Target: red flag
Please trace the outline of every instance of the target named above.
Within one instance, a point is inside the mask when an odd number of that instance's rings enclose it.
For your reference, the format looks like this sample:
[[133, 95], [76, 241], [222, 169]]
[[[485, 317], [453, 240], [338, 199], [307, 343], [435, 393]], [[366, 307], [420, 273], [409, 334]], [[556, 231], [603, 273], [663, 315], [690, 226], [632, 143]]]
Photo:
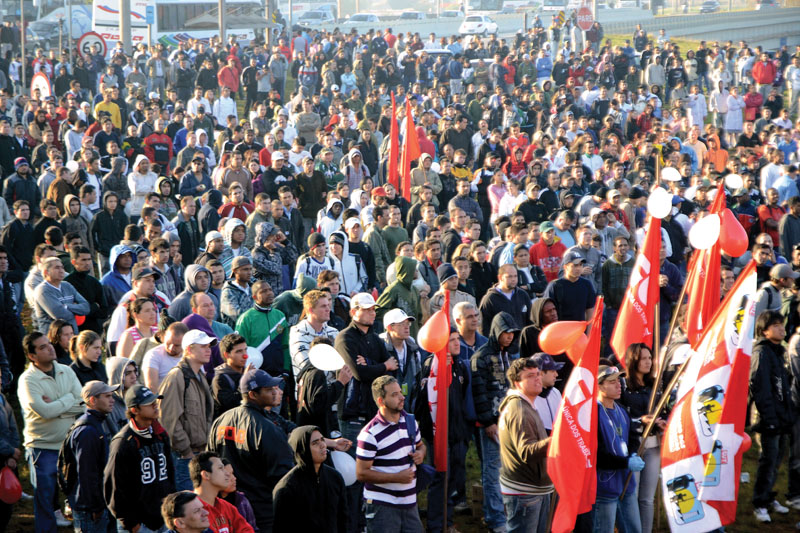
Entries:
[[411, 201], [410, 185], [411, 169], [412, 162], [421, 156], [421, 152], [411, 109], [410, 101], [406, 99], [406, 110], [405, 133], [401, 158], [401, 165], [402, 193], [406, 200]]
[[[704, 330], [714, 313], [719, 308], [721, 299], [720, 292], [721, 246], [719, 240], [711, 248], [699, 251], [695, 253], [687, 281], [686, 292], [688, 299], [686, 313], [686, 331], [689, 343], [696, 348]], [[708, 213], [720, 215], [725, 207], [725, 197], [724, 184], [721, 183], [716, 196]]]
[[561, 494], [552, 523], [552, 533], [566, 533], [573, 531], [577, 515], [590, 511], [595, 501], [597, 477], [596, 470], [597, 440], [597, 374], [599, 365], [601, 330], [603, 310], [603, 297], [598, 297], [586, 348], [569, 377], [551, 435], [552, 439], [548, 448], [547, 471], [554, 484], [556, 493]]
[[396, 105], [394, 92], [391, 93], [392, 109], [390, 132], [390, 141], [389, 154], [387, 163], [388, 177], [388, 183], [394, 186], [396, 190], [399, 190], [399, 177], [398, 172], [399, 150], [399, 129], [396, 117]]
[[742, 456], [746, 448], [745, 419], [755, 317], [756, 271], [752, 260], [707, 325], [696, 348], [689, 352], [689, 361], [677, 392], [677, 402], [667, 423], [661, 452], [663, 496], [670, 528], [673, 533], [700, 533], [713, 530], [735, 521]]
[[610, 345], [620, 362], [624, 367], [624, 355], [628, 346], [634, 343], [644, 343], [652, 347], [655, 320], [659, 320], [656, 311], [660, 297], [659, 282], [660, 249], [662, 245], [661, 220], [651, 216], [645, 230], [644, 243], [634, 265], [624, 299], [621, 305], [610, 341]]
[[[446, 472], [448, 468], [448, 397], [449, 389], [452, 379], [452, 372], [448, 357], [448, 345], [443, 349], [435, 354], [431, 366], [430, 376], [427, 383], [428, 400], [433, 423], [434, 443], [434, 464], [437, 471]], [[450, 296], [449, 291], [445, 291], [444, 305], [442, 309], [448, 321], [448, 330], [450, 326]]]

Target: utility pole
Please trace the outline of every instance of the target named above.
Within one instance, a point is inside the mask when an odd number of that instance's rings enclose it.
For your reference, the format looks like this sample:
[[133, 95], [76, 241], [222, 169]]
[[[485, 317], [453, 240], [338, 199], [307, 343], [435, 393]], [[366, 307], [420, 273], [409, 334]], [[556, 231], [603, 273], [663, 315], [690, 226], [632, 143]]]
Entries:
[[72, 0], [68, 0], [67, 5], [68, 29], [68, 36], [67, 43], [68, 41], [69, 59], [70, 65], [74, 65], [73, 50], [73, 25]]
[[26, 39], [25, 18], [24, 7], [24, 0], [20, 0], [20, 21], [21, 27], [20, 31], [21, 37], [21, 53], [22, 57], [21, 76], [21, 84], [23, 95], [27, 90], [26, 57], [26, 49], [25, 45]]
[[130, 0], [119, 0], [119, 16], [120, 40], [123, 45], [123, 50], [125, 54], [131, 54], [131, 44], [132, 40], [131, 35], [131, 5]]
[[226, 38], [225, 5], [224, 0], [218, 0], [218, 22], [219, 28], [220, 42], [224, 48], [226, 42]]

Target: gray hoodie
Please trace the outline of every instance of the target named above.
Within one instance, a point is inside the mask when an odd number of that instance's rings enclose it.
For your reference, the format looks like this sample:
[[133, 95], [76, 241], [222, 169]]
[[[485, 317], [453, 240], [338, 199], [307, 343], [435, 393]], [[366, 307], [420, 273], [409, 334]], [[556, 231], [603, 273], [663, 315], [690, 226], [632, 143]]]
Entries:
[[[196, 283], [196, 278], [199, 272], [206, 272], [210, 278], [210, 271], [201, 265], [192, 264], [187, 266], [184, 275], [185, 289], [179, 294], [175, 298], [170, 305], [168, 311], [169, 316], [175, 320], [180, 321], [187, 316], [192, 313], [190, 301], [192, 295], [198, 291]], [[219, 302], [216, 296], [207, 290], [205, 292], [210, 296], [216, 307], [219, 314]], [[209, 281], [209, 287], [211, 286]]]
[[112, 411], [107, 417], [105, 422], [107, 430], [111, 435], [115, 435], [127, 424], [126, 409], [124, 399], [125, 390], [123, 390], [122, 386], [125, 369], [130, 365], [136, 366], [132, 360], [121, 357], [115, 356], [107, 359], [106, 366], [106, 371], [110, 387], [119, 384], [120, 388], [113, 393], [114, 401], [114, 405]]

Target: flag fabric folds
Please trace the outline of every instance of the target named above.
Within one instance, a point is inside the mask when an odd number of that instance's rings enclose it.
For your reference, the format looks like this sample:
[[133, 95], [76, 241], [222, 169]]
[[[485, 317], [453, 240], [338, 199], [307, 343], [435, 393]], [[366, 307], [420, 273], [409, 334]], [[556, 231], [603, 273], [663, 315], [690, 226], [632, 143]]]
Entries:
[[571, 373], [564, 390], [564, 394], [553, 427], [548, 453], [547, 470], [557, 493], [561, 495], [557, 505], [552, 524], [552, 533], [567, 533], [573, 530], [577, 515], [590, 511], [595, 501], [597, 480], [596, 469], [597, 441], [597, 374], [599, 364], [603, 307], [603, 297], [598, 297], [586, 348], [579, 360], [573, 361], [576, 365]]
[[753, 343], [755, 318], [756, 270], [752, 260], [706, 327], [696, 348], [688, 353], [690, 358], [678, 389], [677, 402], [671, 413], [663, 439], [661, 455], [663, 498], [672, 533], [704, 533], [735, 521], [744, 437], [744, 429], [750, 365]]
[[634, 265], [624, 299], [620, 307], [610, 340], [610, 345], [623, 367], [626, 348], [634, 343], [644, 343], [653, 348], [654, 322], [659, 319], [657, 311], [660, 294], [659, 278], [660, 274], [660, 252], [662, 244], [661, 220], [651, 216], [646, 227], [643, 245]]
[[406, 99], [406, 107], [405, 132], [403, 142], [403, 148], [401, 156], [401, 168], [402, 194], [406, 200], [411, 201], [411, 175], [412, 163], [421, 156], [421, 151], [416, 132], [410, 100]]
[[390, 138], [389, 155], [387, 163], [388, 183], [394, 186], [395, 190], [399, 190], [399, 177], [398, 172], [399, 150], [399, 127], [396, 116], [396, 105], [394, 92], [391, 93], [392, 110], [390, 132]]
[[[448, 468], [448, 397], [449, 389], [452, 379], [452, 369], [447, 356], [448, 349], [447, 344], [444, 349], [435, 354], [431, 367], [430, 377], [427, 381], [427, 391], [434, 436], [434, 465], [437, 471], [446, 472]], [[448, 330], [450, 326], [450, 298], [449, 291], [445, 291], [445, 298], [442, 310], [448, 318]]]

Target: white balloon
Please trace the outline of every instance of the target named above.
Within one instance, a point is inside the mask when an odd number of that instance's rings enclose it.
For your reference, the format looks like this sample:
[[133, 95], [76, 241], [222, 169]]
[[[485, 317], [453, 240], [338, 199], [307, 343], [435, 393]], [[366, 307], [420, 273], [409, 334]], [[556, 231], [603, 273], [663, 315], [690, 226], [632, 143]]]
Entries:
[[735, 191], [737, 189], [742, 188], [744, 184], [743, 179], [740, 175], [736, 174], [728, 174], [725, 179], [725, 185], [730, 189]]
[[719, 237], [721, 223], [719, 215], [715, 214], [710, 214], [699, 220], [689, 231], [689, 243], [696, 249], [702, 250], [710, 248], [716, 243]]
[[672, 208], [672, 195], [662, 188], [658, 187], [650, 195], [647, 201], [648, 212], [655, 218], [662, 219], [669, 214]]
[[431, 170], [436, 173], [439, 173], [441, 169], [440, 166], [440, 164], [436, 162], [433, 162], [431, 165]]
[[344, 360], [334, 347], [327, 344], [318, 344], [309, 350], [308, 355], [310, 361], [313, 366], [324, 371], [336, 371], [340, 369], [344, 366]]
[[259, 369], [263, 363], [263, 356], [261, 352], [255, 347], [247, 347], [247, 354], [246, 367], [253, 367]]
[[351, 456], [344, 452], [336, 450], [332, 450], [331, 453], [331, 457], [335, 468], [342, 476], [347, 487], [353, 485], [356, 481], [356, 462]]
[[664, 181], [681, 181], [682, 178], [679, 171], [672, 167], [666, 167], [661, 170], [661, 179]]

